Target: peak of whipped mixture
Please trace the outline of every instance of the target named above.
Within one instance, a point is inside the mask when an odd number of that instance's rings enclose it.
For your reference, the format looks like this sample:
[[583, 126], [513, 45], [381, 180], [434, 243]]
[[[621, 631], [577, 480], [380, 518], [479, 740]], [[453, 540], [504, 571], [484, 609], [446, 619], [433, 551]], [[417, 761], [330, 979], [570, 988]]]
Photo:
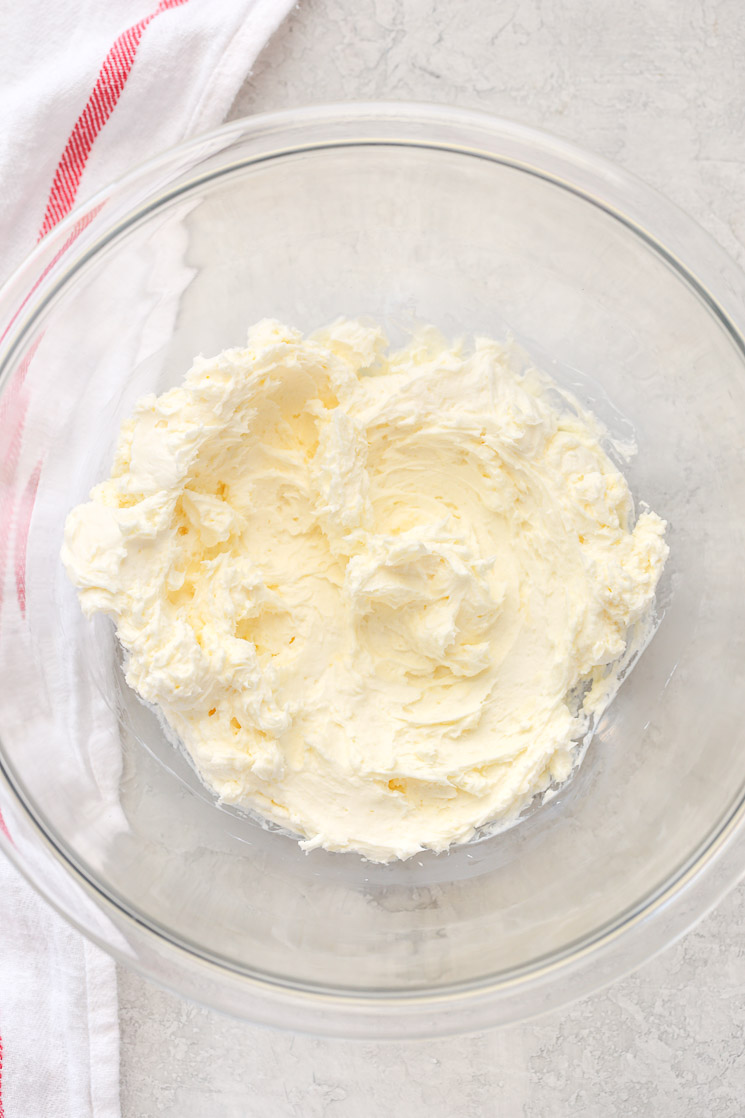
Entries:
[[465, 841], [486, 823], [509, 822], [537, 794], [569, 774], [591, 720], [613, 696], [621, 667], [641, 637], [667, 553], [664, 522], [650, 510], [636, 518], [628, 485], [603, 448], [598, 420], [566, 402], [546, 375], [522, 367], [509, 346], [478, 337], [470, 351], [427, 328], [394, 353], [379, 327], [344, 319], [307, 337], [271, 319], [252, 327], [245, 346], [195, 361], [182, 386], [141, 399], [121, 430], [111, 477], [68, 515], [62, 556], [86, 614], [111, 614], [127, 656], [127, 681], [145, 701], [156, 705], [220, 800], [243, 806], [299, 834], [306, 848], [351, 851], [382, 862]]

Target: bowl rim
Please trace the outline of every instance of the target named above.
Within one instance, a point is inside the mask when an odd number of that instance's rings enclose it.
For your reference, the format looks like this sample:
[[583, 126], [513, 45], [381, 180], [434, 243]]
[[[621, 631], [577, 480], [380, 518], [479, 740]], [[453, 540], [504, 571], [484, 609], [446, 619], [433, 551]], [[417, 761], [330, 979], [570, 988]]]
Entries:
[[[16, 348], [21, 346], [37, 312], [135, 215], [128, 195], [147, 197], [161, 172], [219, 153], [239, 138], [270, 146], [271, 158], [304, 151], [377, 144], [426, 147], [482, 157], [537, 175], [602, 209], [651, 246], [689, 282], [745, 353], [745, 276], [725, 251], [696, 223], [651, 187], [610, 163], [548, 133], [477, 111], [434, 104], [390, 101], [312, 105], [235, 120], [144, 161], [77, 207], [36, 247], [0, 290], [0, 393], [4, 387]], [[242, 972], [165, 934], [154, 922], [145, 922], [111, 896], [100, 882], [63, 849], [6, 764], [0, 742], [0, 794], [9, 794], [25, 815], [24, 825], [46, 844], [77, 886], [131, 936], [158, 938], [177, 959], [178, 978], [164, 983], [201, 1001], [267, 1023], [343, 1036], [420, 1035], [447, 1034], [528, 1017], [583, 995], [625, 973], [666, 946], [701, 918], [745, 872], [745, 806], [741, 789], [730, 812], [666, 882], [604, 928], [519, 972], [426, 990], [367, 994], [358, 990], [316, 989]], [[141, 951], [134, 959], [76, 917], [74, 908], [42, 882], [0, 829], [0, 846], [36, 889], [84, 934], [154, 979], [163, 983], [159, 952]], [[220, 997], [204, 996], [190, 971], [195, 961], [221, 974]], [[110, 224], [109, 201], [121, 196], [125, 215]], [[189, 190], [203, 180], [198, 175], [187, 184]], [[228, 988], [238, 980], [240, 997]], [[241, 165], [257, 162], [254, 157], [241, 159]]]

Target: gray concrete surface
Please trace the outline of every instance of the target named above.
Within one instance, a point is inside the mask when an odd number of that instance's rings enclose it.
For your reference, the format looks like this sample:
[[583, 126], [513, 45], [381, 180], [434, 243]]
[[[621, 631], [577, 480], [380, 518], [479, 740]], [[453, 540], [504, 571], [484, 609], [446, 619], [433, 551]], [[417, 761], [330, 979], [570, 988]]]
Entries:
[[[740, 1118], [745, 1112], [745, 947], [745, 890], [743, 886], [676, 946], [612, 987], [538, 1021], [465, 1038], [397, 1045], [358, 1044], [274, 1033], [220, 1017], [158, 990], [131, 973], [120, 972], [123, 1118], [170, 1115], [176, 1118], [424, 1118]], [[701, 222], [742, 265], [745, 258], [745, 6], [738, 0], [329, 0], [303, 0], [266, 50], [236, 101], [232, 116], [320, 101], [377, 98], [427, 100], [479, 108], [551, 131], [615, 161], [659, 188]]]

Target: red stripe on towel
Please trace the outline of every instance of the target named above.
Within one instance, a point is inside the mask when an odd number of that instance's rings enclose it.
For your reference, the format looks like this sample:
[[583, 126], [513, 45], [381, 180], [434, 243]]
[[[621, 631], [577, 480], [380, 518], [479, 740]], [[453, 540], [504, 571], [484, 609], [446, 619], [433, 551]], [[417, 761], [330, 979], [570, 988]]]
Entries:
[[125, 86], [135, 60], [140, 41], [148, 24], [162, 12], [183, 5], [188, 0], [161, 0], [150, 14], [128, 28], [118, 36], [105, 58], [90, 96], [70, 135], [55, 173], [39, 235], [40, 240], [72, 209], [84, 169], [94, 141], [115, 108]]
[[28, 537], [43, 461], [39, 461], [29, 479], [23, 494], [17, 524], [15, 547], [15, 560], [14, 565], [17, 597], [21, 615], [25, 618], [26, 606], [26, 561]]
[[0, 1036], [0, 1118], [5, 1118], [5, 1114], [2, 1096], [2, 1081], [3, 1059], [3, 1048], [2, 1039]]

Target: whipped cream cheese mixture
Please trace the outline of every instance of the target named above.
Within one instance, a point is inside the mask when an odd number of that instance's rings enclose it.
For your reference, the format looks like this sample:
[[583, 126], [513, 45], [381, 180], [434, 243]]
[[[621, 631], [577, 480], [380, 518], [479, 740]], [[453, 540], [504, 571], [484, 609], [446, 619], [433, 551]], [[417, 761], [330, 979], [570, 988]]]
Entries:
[[305, 845], [387, 861], [468, 839], [480, 825], [513, 819], [533, 796], [569, 775], [593, 719], [613, 696], [621, 668], [643, 640], [667, 552], [664, 521], [648, 510], [635, 517], [629, 486], [601, 447], [602, 429], [545, 375], [527, 367], [510, 348], [480, 337], [470, 352], [427, 329], [394, 354], [380, 329], [345, 319], [308, 337], [268, 319], [251, 329], [246, 346], [196, 360], [182, 387], [142, 398], [121, 431], [113, 471], [67, 519], [63, 559], [86, 614], [110, 613], [127, 654], [127, 680], [145, 701], [156, 705], [206, 781], [225, 802], [241, 805], [303, 836]]

